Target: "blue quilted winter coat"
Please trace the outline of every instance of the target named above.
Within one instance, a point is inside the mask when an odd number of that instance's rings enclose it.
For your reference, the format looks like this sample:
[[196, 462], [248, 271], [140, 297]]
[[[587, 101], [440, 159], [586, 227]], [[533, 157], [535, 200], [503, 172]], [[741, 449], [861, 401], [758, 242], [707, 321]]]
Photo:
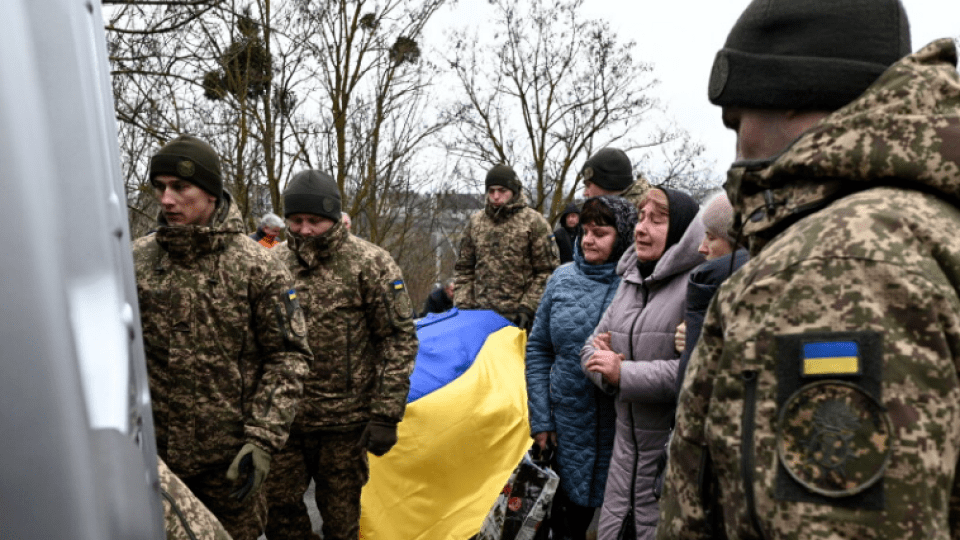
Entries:
[[557, 431], [560, 487], [574, 503], [587, 507], [599, 507], [602, 503], [615, 432], [616, 413], [613, 398], [607, 395], [586, 378], [580, 366], [580, 351], [615, 294], [620, 280], [616, 272], [616, 261], [600, 265], [588, 265], [578, 251], [573, 262], [560, 266], [551, 276], [540, 302], [526, 348], [526, 373], [531, 434], [549, 431]]

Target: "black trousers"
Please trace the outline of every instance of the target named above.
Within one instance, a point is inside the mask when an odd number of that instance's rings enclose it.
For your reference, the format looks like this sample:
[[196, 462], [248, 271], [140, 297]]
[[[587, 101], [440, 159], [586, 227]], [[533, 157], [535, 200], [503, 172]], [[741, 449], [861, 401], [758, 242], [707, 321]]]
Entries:
[[552, 540], [585, 540], [586, 532], [590, 525], [597, 509], [595, 508], [581, 506], [570, 500], [562, 488], [558, 488], [554, 498], [550, 516], [547, 522], [548, 527], [552, 534]]

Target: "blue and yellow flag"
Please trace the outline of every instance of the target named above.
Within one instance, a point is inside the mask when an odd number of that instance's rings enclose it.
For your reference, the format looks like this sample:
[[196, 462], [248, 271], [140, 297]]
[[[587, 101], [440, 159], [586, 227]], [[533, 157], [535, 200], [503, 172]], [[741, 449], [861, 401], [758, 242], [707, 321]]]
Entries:
[[370, 480], [363, 490], [360, 537], [365, 540], [465, 540], [478, 532], [484, 519], [512, 472], [532, 443], [530, 439], [524, 369], [525, 333], [495, 313], [488, 311], [453, 311], [427, 318], [418, 325], [419, 349], [404, 418], [398, 428], [399, 442], [382, 458], [370, 455]]
[[856, 341], [832, 341], [828, 342], [821, 342], [803, 343], [802, 348], [803, 357], [802, 374], [806, 376], [841, 375], [857, 375], [861, 372], [859, 346]]

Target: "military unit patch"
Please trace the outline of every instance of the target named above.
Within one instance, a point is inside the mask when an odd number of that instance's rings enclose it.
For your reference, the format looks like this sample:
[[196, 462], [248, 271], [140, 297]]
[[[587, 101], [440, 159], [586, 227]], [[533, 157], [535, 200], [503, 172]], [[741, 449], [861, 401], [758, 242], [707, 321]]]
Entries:
[[293, 334], [299, 337], [305, 336], [307, 332], [305, 318], [297, 298], [297, 293], [295, 289], [291, 288], [280, 296], [285, 310], [277, 312], [280, 319], [280, 326], [286, 337], [286, 330], [288, 325]]
[[851, 508], [882, 510], [885, 504], [883, 477], [891, 457], [892, 422], [882, 403], [882, 336], [879, 332], [859, 331], [855, 332], [814, 332], [777, 336], [777, 406], [779, 413], [776, 432], [776, 450], [780, 464], [776, 480], [775, 497], [781, 500], [799, 501]]
[[195, 165], [192, 161], [184, 160], [179, 162], [176, 164], [178, 175], [184, 178], [189, 178], [193, 177], [196, 171]]
[[844, 497], [863, 492], [881, 480], [890, 460], [892, 451], [890, 444], [892, 425], [881, 404], [856, 385], [841, 381], [825, 380], [805, 386], [795, 393], [781, 410], [777, 430], [777, 453], [787, 473], [802, 486], [812, 492], [831, 498]]
[[[414, 316], [414, 309], [407, 293], [402, 279], [397, 279], [387, 284], [388, 288], [385, 294], [385, 300], [389, 309], [388, 310], [392, 323], [398, 330], [403, 328], [403, 324]], [[392, 296], [388, 293], [392, 290]]]

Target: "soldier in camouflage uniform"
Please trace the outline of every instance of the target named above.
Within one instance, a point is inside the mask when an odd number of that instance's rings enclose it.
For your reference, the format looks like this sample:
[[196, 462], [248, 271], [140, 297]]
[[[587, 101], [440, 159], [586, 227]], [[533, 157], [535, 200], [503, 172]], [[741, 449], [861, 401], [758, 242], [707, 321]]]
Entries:
[[501, 164], [493, 167], [486, 176], [486, 202], [485, 209], [472, 215], [463, 233], [459, 256], [455, 266], [456, 277], [455, 304], [459, 309], [491, 309], [529, 332], [548, 278], [559, 264], [559, 256], [554, 236], [545, 218], [526, 204], [518, 177], [511, 167]]
[[583, 196], [586, 198], [604, 195], [617, 195], [628, 200], [636, 207], [643, 201], [651, 186], [642, 175], [638, 175], [634, 181], [632, 163], [624, 152], [618, 148], [607, 147], [598, 151], [587, 160], [581, 170], [581, 175], [584, 182]]
[[166, 534], [167, 540], [231, 540], [230, 536], [210, 510], [202, 503], [176, 475], [171, 472], [162, 459], [158, 458], [158, 470], [160, 482]]
[[277, 254], [294, 275], [299, 301], [306, 315], [311, 345], [315, 353], [313, 372], [305, 379], [305, 391], [290, 440], [280, 455], [276, 455], [267, 487], [269, 514], [267, 537], [271, 540], [315, 538], [303, 498], [311, 478], [316, 482], [316, 502], [322, 516], [324, 540], [356, 540], [359, 535], [360, 493], [368, 477], [367, 451], [381, 457], [397, 442], [397, 425], [403, 416], [418, 344], [412, 317], [413, 309], [399, 268], [387, 251], [349, 233], [341, 218], [341, 198], [335, 179], [320, 171], [310, 170], [296, 174], [283, 193], [289, 236], [288, 244], [277, 248]]
[[223, 189], [218, 156], [208, 144], [194, 137], [181, 136], [166, 144], [150, 161], [150, 177], [162, 204], [157, 233], [136, 240], [133, 248], [145, 348], [159, 456], [216, 516], [236, 540], [255, 540], [262, 531], [265, 507], [259, 489], [269, 469], [270, 456], [284, 445], [302, 390], [302, 380], [311, 357], [306, 340], [306, 326], [291, 289], [292, 277], [269, 253], [246, 236], [239, 212]]
[[741, 16], [715, 61], [709, 89], [711, 101], [722, 106], [724, 122], [738, 134], [738, 161], [733, 164], [725, 185], [754, 258], [723, 284], [711, 305], [683, 385], [664, 489], [658, 538], [930, 538], [943, 539], [960, 537], [960, 380], [960, 208], [960, 83], [954, 42], [939, 40], [910, 56], [909, 23], [897, 0], [823, 2], [816, 0], [754, 0]]

